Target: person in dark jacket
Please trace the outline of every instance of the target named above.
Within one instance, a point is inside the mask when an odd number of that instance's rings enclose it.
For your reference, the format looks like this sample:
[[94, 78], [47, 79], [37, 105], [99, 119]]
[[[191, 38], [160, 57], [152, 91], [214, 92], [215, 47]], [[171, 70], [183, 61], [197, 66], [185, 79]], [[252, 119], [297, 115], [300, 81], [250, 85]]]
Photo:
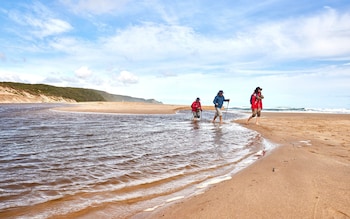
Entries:
[[221, 124], [222, 122], [222, 109], [221, 111], [223, 104], [223, 102], [226, 101], [230, 101], [230, 99], [225, 99], [225, 97], [223, 95], [224, 92], [221, 90], [220, 90], [217, 95], [214, 99], [213, 102], [215, 107], [216, 113], [215, 111], [215, 115], [213, 119], [213, 122], [215, 122], [216, 118], [219, 117], [220, 121]]

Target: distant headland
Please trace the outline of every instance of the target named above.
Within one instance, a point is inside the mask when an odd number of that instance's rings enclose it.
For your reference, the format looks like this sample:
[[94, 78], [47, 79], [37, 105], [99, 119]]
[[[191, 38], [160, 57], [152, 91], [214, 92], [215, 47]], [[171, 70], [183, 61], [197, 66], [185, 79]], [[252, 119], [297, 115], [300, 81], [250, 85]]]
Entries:
[[91, 89], [68, 87], [59, 87], [43, 84], [31, 84], [11, 82], [0, 82], [0, 103], [63, 103], [86, 102], [100, 102], [141, 102], [158, 104], [162, 104], [162, 102], [157, 101], [154, 99], [146, 99], [128, 96], [112, 94], [103, 91]]

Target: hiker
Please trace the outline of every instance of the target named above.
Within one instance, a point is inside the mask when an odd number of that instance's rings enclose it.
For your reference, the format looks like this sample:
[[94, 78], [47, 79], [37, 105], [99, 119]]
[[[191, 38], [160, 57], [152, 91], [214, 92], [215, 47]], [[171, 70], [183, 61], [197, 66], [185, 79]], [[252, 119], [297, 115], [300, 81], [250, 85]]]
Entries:
[[222, 113], [221, 109], [223, 105], [224, 100], [225, 101], [228, 101], [229, 103], [230, 99], [225, 99], [225, 97], [223, 95], [224, 92], [221, 90], [220, 90], [217, 95], [214, 99], [213, 102], [215, 106], [215, 111], [216, 109], [215, 115], [212, 122], [216, 122], [215, 121], [218, 116], [220, 120], [220, 123], [222, 123]]
[[262, 100], [264, 97], [261, 92], [263, 88], [257, 87], [254, 92], [251, 96], [251, 101], [250, 99], [251, 104], [252, 114], [248, 119], [246, 123], [247, 125], [251, 119], [257, 115], [255, 124], [259, 125], [259, 120], [261, 115], [262, 105]]
[[202, 111], [201, 102], [200, 104], [200, 99], [198, 96], [194, 102], [193, 102], [191, 106], [193, 115], [193, 118], [198, 118], [199, 120], [200, 116], [200, 111]]

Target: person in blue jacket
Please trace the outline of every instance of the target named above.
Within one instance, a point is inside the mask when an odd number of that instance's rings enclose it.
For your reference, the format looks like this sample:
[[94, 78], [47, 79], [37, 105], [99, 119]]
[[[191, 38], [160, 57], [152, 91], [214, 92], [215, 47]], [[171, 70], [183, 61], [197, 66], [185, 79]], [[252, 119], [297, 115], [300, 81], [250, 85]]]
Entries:
[[223, 102], [226, 101], [230, 101], [230, 99], [225, 99], [224, 95], [223, 97], [223, 92], [224, 91], [220, 90], [215, 98], [214, 97], [213, 104], [214, 102], [216, 112], [214, 118], [213, 117], [213, 122], [215, 122], [216, 118], [219, 117], [220, 121], [221, 124], [222, 122], [222, 113], [221, 109], [223, 105]]

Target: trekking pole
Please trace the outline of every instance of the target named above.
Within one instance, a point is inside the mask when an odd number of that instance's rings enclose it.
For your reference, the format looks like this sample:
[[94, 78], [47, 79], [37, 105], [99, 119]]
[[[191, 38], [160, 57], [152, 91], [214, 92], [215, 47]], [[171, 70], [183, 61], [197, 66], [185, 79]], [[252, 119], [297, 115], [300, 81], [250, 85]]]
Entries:
[[226, 115], [228, 110], [229, 105], [229, 101], [228, 101], [225, 113], [224, 118], [225, 119], [226, 119]]

